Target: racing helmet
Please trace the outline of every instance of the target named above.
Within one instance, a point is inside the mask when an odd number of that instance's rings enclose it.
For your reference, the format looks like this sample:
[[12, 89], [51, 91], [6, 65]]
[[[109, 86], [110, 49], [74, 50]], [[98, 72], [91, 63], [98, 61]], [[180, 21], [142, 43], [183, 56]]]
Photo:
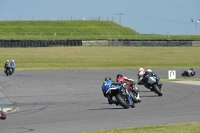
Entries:
[[9, 63], [9, 60], [5, 61], [8, 63]]
[[14, 62], [14, 59], [11, 61]]
[[144, 69], [143, 68], [139, 68], [139, 71], [144, 71]]
[[117, 78], [123, 77], [122, 74], [118, 74], [116, 78], [119, 79]]
[[152, 72], [152, 70], [151, 69], [147, 69], [148, 72]]
[[122, 74], [118, 74], [116, 78], [116, 82], [123, 82], [124, 80], [124, 76], [123, 78]]
[[105, 80], [106, 81], [111, 80], [111, 78], [110, 77], [106, 77]]

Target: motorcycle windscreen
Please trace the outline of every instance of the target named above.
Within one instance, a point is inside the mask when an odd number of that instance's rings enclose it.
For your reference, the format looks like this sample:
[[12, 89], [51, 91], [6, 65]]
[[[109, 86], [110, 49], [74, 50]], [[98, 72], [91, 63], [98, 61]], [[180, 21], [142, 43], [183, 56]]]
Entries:
[[148, 80], [149, 85], [150, 84], [154, 84], [156, 82], [156, 78], [154, 77], [149, 77]]

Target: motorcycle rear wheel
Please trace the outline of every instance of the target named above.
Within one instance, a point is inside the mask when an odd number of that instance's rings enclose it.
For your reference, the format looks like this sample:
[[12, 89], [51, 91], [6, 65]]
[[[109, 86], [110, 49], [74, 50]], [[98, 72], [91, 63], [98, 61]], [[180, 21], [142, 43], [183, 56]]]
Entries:
[[128, 103], [122, 98], [120, 94], [118, 94], [115, 96], [118, 103], [126, 109], [128, 109], [130, 107]]
[[182, 73], [182, 76], [186, 76], [186, 74], [184, 73]]
[[136, 103], [138, 103], [138, 100], [136, 98], [136, 94], [133, 93], [135, 92], [132, 92], [129, 88], [128, 91], [131, 97], [133, 102]]

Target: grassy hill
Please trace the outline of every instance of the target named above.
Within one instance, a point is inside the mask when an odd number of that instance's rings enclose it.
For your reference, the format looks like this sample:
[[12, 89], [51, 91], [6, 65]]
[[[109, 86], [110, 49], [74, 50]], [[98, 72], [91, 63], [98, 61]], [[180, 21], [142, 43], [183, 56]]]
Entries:
[[172, 35], [166, 34], [168, 35], [148, 34], [140, 34], [136, 31], [130, 28], [122, 26], [112, 21], [85, 20], [68, 20], [52, 21], [43, 20], [39, 21], [0, 21], [0, 40], [67, 40], [71, 39], [86, 40], [122, 40], [126, 39], [133, 40], [200, 40], [200, 36], [198, 35]]
[[[123, 36], [138, 35], [139, 33], [129, 28], [125, 27], [122, 26], [114, 22], [110, 21], [101, 21], [91, 20], [87, 21], [83, 20], [70, 20], [66, 21], [0, 21], [0, 40], [5, 39], [22, 40], [26, 39], [30, 40], [34, 39], [35, 40], [43, 40], [64, 39], [81, 39], [85, 40], [98, 39], [108, 39], [123, 38]], [[56, 37], [55, 35], [56, 32]]]

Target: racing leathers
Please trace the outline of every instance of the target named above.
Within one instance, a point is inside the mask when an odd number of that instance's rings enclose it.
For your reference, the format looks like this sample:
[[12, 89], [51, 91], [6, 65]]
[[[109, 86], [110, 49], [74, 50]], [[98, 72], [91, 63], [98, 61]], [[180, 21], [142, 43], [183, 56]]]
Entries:
[[110, 87], [112, 85], [121, 85], [121, 83], [116, 83], [110, 79], [111, 80], [104, 81], [102, 86], [102, 90], [104, 97], [107, 97], [108, 101], [109, 104], [113, 104], [114, 102], [118, 107], [118, 104], [116, 100], [113, 100], [113, 95], [110, 93], [106, 93], [106, 92]]
[[11, 69], [12, 69], [12, 73], [14, 73], [15, 67], [15, 63], [13, 59], [10, 63]]

